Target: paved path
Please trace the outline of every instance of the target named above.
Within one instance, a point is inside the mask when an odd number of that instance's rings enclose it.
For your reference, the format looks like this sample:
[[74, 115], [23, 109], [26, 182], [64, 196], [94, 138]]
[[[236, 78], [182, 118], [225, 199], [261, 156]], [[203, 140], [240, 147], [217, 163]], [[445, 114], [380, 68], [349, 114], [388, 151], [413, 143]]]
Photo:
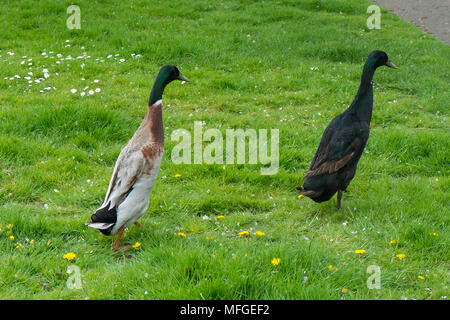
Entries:
[[405, 20], [410, 22], [444, 42], [450, 45], [450, 0], [372, 0], [384, 8], [394, 13]]

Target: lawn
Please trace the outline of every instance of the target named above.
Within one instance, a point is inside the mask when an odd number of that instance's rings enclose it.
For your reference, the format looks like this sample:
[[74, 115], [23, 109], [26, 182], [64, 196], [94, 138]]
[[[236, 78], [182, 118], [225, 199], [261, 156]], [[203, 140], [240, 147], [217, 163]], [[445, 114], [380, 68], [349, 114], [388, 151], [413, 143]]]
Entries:
[[[182, 0], [170, 1], [76, 1], [81, 10], [81, 29], [67, 29], [69, 1], [0, 1], [0, 266], [0, 299], [449, 299], [449, 164], [450, 156], [449, 121], [450, 47], [382, 9], [381, 29], [369, 30], [366, 25], [368, 1], [346, 0], [213, 1]], [[118, 153], [141, 123], [156, 74], [164, 64], [174, 64], [192, 81], [170, 83], [164, 95], [165, 154], [146, 215], [140, 220], [142, 227], [131, 226], [124, 234], [122, 244], [142, 244], [125, 252], [112, 252], [113, 239], [83, 225], [103, 201]], [[301, 183], [328, 121], [346, 109], [356, 93], [365, 59], [375, 49], [383, 50], [400, 69], [378, 68], [374, 78], [374, 107], [370, 138], [348, 193], [344, 193], [341, 210], [336, 210], [336, 198], [319, 205], [307, 198], [298, 199], [295, 187]], [[174, 164], [170, 152], [177, 144], [170, 135], [179, 128], [193, 132], [194, 121], [204, 121], [203, 129], [218, 128], [224, 135], [227, 129], [279, 129], [279, 171], [273, 175], [261, 175], [261, 164]], [[79, 266], [82, 289], [68, 289], [69, 265]], [[367, 287], [368, 266], [379, 268], [380, 289]], [[77, 256], [70, 262], [62, 257], [70, 251]], [[237, 235], [248, 230], [248, 236]]]

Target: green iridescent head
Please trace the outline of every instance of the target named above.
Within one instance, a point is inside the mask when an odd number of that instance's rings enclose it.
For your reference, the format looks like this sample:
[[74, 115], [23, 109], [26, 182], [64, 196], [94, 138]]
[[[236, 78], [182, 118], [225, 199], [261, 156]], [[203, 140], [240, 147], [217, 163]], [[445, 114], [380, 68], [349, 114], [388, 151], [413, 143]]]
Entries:
[[182, 74], [176, 66], [170, 65], [166, 65], [161, 68], [157, 76], [153, 87], [151, 93], [149, 102], [149, 106], [154, 105], [157, 101], [162, 99], [162, 95], [166, 86], [171, 82], [175, 80], [186, 81], [186, 82], [190, 81], [184, 76]]

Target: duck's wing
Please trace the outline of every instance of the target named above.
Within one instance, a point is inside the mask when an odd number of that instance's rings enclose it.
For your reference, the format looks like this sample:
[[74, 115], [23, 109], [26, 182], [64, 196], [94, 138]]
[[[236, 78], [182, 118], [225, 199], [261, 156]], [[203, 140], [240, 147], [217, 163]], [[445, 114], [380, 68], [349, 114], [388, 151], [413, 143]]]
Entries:
[[330, 174], [336, 172], [347, 164], [352, 159], [359, 154], [358, 151], [364, 146], [369, 134], [369, 130], [356, 129], [352, 126], [343, 127], [338, 125], [338, 121], [335, 118], [326, 129], [323, 135], [318, 148], [305, 177], [309, 177], [324, 174]]
[[102, 205], [91, 218], [92, 222], [115, 223], [117, 218], [117, 208], [126, 198], [131, 191], [138, 178], [142, 175], [144, 168], [144, 161], [145, 161], [143, 153], [139, 151], [135, 152], [130, 152], [129, 148], [124, 148], [118, 157], [105, 199]]

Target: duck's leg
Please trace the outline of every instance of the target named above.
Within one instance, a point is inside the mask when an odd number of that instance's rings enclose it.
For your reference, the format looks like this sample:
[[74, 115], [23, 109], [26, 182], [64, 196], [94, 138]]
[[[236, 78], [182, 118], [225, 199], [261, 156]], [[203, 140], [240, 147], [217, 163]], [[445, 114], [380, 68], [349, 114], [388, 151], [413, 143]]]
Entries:
[[134, 222], [135, 225], [140, 228], [141, 226], [142, 228], [142, 224], [140, 224], [140, 223], [136, 221], [137, 222]]
[[121, 226], [123, 227], [120, 227], [117, 233], [116, 239], [115, 240], [113, 244], [113, 250], [116, 251], [123, 251], [129, 249], [130, 247], [129, 245], [120, 247], [119, 245], [122, 234], [125, 229], [125, 226]]
[[337, 195], [337, 209], [340, 209], [341, 207], [342, 191], [340, 190], [338, 190]]

